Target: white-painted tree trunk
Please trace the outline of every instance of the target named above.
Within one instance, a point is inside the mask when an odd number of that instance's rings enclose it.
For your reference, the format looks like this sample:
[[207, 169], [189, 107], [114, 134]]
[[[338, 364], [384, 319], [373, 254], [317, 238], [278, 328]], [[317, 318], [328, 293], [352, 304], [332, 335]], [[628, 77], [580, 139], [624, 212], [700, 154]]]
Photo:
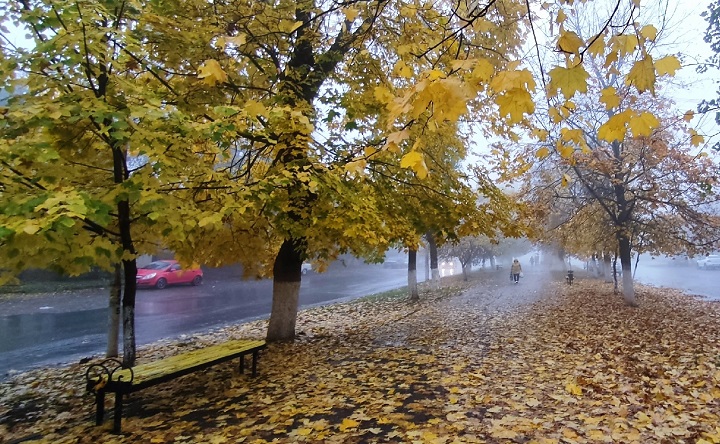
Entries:
[[289, 340], [294, 338], [298, 306], [300, 286], [301, 282], [283, 282], [273, 281], [272, 314], [268, 328], [267, 337], [268, 340]]
[[628, 305], [635, 306], [637, 305], [637, 303], [634, 291], [634, 285], [632, 275], [630, 270], [623, 270], [622, 278], [622, 282], [623, 296], [625, 301]]
[[438, 268], [435, 268], [431, 270], [432, 276], [431, 283], [432, 281], [431, 288], [434, 290], [438, 290], [440, 287], [440, 272]]
[[610, 255], [604, 252], [603, 257], [603, 268], [604, 278], [605, 282], [610, 283], [614, 282], [612, 270], [612, 263]]
[[417, 280], [417, 270], [408, 270], [408, 286], [411, 300], [418, 300], [419, 296]]

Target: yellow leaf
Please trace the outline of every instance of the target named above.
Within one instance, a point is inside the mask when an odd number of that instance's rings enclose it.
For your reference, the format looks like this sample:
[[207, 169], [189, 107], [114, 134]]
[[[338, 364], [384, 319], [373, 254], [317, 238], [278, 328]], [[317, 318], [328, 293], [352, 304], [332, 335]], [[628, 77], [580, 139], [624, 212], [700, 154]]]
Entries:
[[656, 80], [654, 67], [652, 57], [648, 54], [642, 59], [635, 62], [632, 68], [631, 68], [625, 81], [626, 85], [634, 85], [639, 92], [650, 91], [654, 94], [654, 87]]
[[625, 139], [626, 131], [627, 131], [626, 126], [629, 120], [632, 116], [629, 112], [625, 111], [624, 112], [614, 115], [607, 120], [598, 130], [598, 137], [601, 139], [611, 143], [616, 140], [621, 141]]
[[534, 398], [530, 398], [525, 401], [525, 404], [531, 407], [535, 407], [540, 405], [541, 403], [538, 399]]
[[616, 35], [611, 39], [613, 48], [617, 51], [623, 56], [634, 52], [639, 43], [637, 36], [633, 35]]
[[691, 129], [689, 132], [691, 136], [691, 144], [696, 147], [700, 145], [704, 142], [704, 137], [698, 134], [695, 130]]
[[562, 140], [567, 141], [573, 142], [579, 145], [581, 145], [584, 140], [583, 131], [580, 129], [573, 129], [561, 128], [561, 136]]
[[[580, 386], [573, 382], [568, 382], [565, 386], [565, 390], [570, 393], [574, 395], [578, 396], [582, 395], [582, 389]], [[563, 178], [564, 183], [563, 186], [567, 186], [566, 185], [570, 178], [566, 173]], [[566, 180], [567, 177], [567, 182]]]
[[563, 31], [558, 41], [558, 46], [560, 50], [568, 53], [579, 54], [579, 48], [584, 45], [584, 41], [574, 32], [570, 31]]
[[553, 107], [548, 110], [548, 113], [553, 123], [560, 123], [563, 119], [561, 113], [557, 110], [558, 109]]
[[524, 113], [532, 114], [535, 109], [535, 105], [529, 92], [523, 89], [515, 88], [496, 98], [496, 103], [498, 104], [501, 115], [510, 115], [510, 123], [515, 123], [520, 122], [523, 118]]
[[404, 130], [391, 133], [387, 136], [386, 144], [384, 148], [394, 152], [394, 149], [389, 145], [394, 145], [394, 148], [397, 149], [403, 141], [407, 139], [410, 135], [408, 130]]
[[600, 101], [605, 104], [606, 109], [609, 110], [616, 107], [620, 104], [620, 100], [619, 96], [617, 96], [615, 88], [611, 86], [606, 88], [601, 91]]
[[303, 25], [303, 21], [297, 21], [293, 22], [289, 20], [282, 19], [278, 25], [278, 29], [282, 32], [289, 34], [293, 32]]
[[541, 129], [536, 128], [532, 130], [532, 135], [536, 138], [541, 141], [546, 141], [549, 135], [548, 131]]
[[564, 23], [567, 17], [566, 16], [566, 15], [562, 9], [561, 8], [558, 12], [555, 22], [559, 24], [560, 24]]
[[629, 120], [628, 125], [633, 135], [637, 137], [640, 136], [649, 136], [652, 132], [653, 129], [657, 128], [660, 124], [659, 120], [650, 112], [644, 111]]
[[247, 37], [245, 34], [239, 34], [239, 35], [232, 37], [225, 37], [225, 41], [229, 43], [231, 43], [237, 46], [245, 45]]
[[574, 146], [565, 144], [560, 141], [558, 141], [556, 145], [556, 147], [560, 155], [563, 159], [570, 159], [573, 155], [575, 151], [575, 147]]
[[400, 164], [401, 168], [410, 168], [417, 174], [420, 179], [426, 179], [428, 170], [424, 161], [424, 156], [421, 152], [415, 151], [411, 151], [402, 157]]
[[23, 232], [32, 235], [36, 233], [40, 230], [40, 228], [35, 222], [29, 221], [23, 228]]
[[343, 8], [343, 12], [345, 16], [346, 20], [351, 22], [355, 20], [359, 14], [359, 10], [353, 7]]
[[500, 92], [515, 89], [522, 89], [535, 90], [535, 83], [531, 73], [527, 70], [505, 70], [497, 73], [492, 79], [490, 83], [491, 88], [496, 92]]
[[646, 39], [654, 42], [657, 36], [657, 29], [652, 25], [646, 25], [641, 29], [640, 34]]
[[475, 66], [472, 72], [471, 77], [480, 81], [486, 82], [490, 80], [494, 72], [494, 67], [487, 59], [481, 58], [476, 61]]
[[605, 64], [604, 62], [604, 67], [607, 68], [614, 63], [618, 61], [618, 56], [617, 52], [610, 52], [606, 57]]
[[404, 78], [411, 78], [413, 74], [413, 73], [412, 69], [404, 62], [405, 61], [399, 60], [395, 65], [393, 72], [397, 75]]
[[269, 115], [268, 111], [262, 103], [257, 102], [253, 100], [248, 100], [245, 104], [244, 108], [249, 117], [250, 116], [254, 117], [261, 116], [267, 118]]
[[655, 61], [655, 67], [657, 74], [661, 76], [666, 74], [674, 77], [676, 71], [682, 67], [678, 59], [674, 56], [667, 56]]
[[554, 97], [557, 93], [557, 90], [560, 89], [565, 98], [569, 99], [578, 91], [583, 92], [587, 92], [587, 80], [589, 75], [581, 64], [570, 68], [556, 67], [551, 70], [549, 74], [551, 79], [549, 87], [550, 89], [549, 94]]
[[352, 173], [359, 174], [363, 173], [367, 165], [367, 161], [364, 159], [359, 159], [352, 161], [348, 162], [345, 166], [345, 170]]
[[313, 429], [312, 428], [302, 427], [297, 430], [297, 435], [302, 436], [308, 436], [312, 433]]
[[381, 85], [374, 88], [374, 95], [375, 99], [382, 103], [387, 104], [393, 101], [394, 96], [390, 90], [386, 87]]
[[218, 83], [222, 83], [227, 81], [227, 75], [222, 68], [217, 60], [209, 59], [199, 67], [198, 72], [198, 78], [203, 79], [206, 84], [213, 86]]
[[517, 437], [517, 432], [505, 428], [500, 425], [495, 425], [489, 430], [492, 438], [503, 439], [513, 439]]
[[689, 111], [686, 111], [683, 117], [683, 120], [686, 122], [690, 122], [694, 117], [695, 112], [691, 110], [687, 110]]
[[339, 428], [340, 431], [343, 432], [347, 431], [348, 429], [357, 427], [359, 424], [359, 422], [348, 418], [345, 418], [340, 425]]
[[604, 54], [605, 48], [605, 42], [603, 36], [599, 35], [596, 39], [592, 40], [590, 44], [587, 49], [587, 53], [593, 56], [598, 57]]

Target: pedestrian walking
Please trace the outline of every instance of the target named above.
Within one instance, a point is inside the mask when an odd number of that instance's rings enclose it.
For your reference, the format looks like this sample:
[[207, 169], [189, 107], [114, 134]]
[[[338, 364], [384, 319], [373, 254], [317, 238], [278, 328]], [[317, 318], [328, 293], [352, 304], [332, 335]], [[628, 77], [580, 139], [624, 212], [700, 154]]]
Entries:
[[511, 273], [512, 279], [516, 285], [517, 284], [518, 284], [520, 276], [522, 272], [522, 268], [520, 263], [518, 259], [514, 259], [511, 268]]

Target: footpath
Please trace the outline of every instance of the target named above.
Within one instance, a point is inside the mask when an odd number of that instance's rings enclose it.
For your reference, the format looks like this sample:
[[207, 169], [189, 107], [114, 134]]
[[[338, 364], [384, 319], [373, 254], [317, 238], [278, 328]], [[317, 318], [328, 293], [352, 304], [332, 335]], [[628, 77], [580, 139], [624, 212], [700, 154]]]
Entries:
[[[298, 339], [292, 343], [271, 344], [261, 357], [258, 378], [238, 374], [232, 365], [218, 366], [134, 395], [126, 405], [122, 435], [110, 435], [110, 422], [94, 427], [92, 397], [84, 393], [82, 365], [26, 373], [0, 386], [0, 442], [95, 443], [296, 443], [720, 443], [720, 304], [702, 301], [673, 290], [636, 286], [639, 308], [627, 307], [609, 284], [593, 279], [577, 279], [572, 287], [531, 269], [518, 285], [511, 284], [503, 271], [473, 275], [469, 283], [446, 278], [440, 290], [422, 289], [420, 303], [410, 303], [405, 299], [372, 299], [305, 310], [297, 318]], [[139, 349], [140, 362], [229, 339], [265, 336], [266, 321], [257, 321], [175, 343], [157, 344]]]

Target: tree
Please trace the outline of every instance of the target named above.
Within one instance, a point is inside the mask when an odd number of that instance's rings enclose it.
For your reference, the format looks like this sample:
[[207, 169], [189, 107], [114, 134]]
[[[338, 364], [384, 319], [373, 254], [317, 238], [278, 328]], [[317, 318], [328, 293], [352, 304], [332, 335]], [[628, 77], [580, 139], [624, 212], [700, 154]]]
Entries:
[[[62, 269], [69, 273], [93, 263], [107, 267], [121, 259], [125, 276], [124, 313], [128, 330], [134, 304], [135, 256], [140, 252], [167, 246], [188, 262], [197, 259], [209, 265], [240, 261], [249, 275], [273, 276], [273, 306], [267, 338], [272, 340], [293, 338], [302, 262], [308, 258], [323, 263], [346, 251], [375, 260], [396, 238], [413, 245], [427, 229], [443, 230], [434, 217], [419, 226], [417, 218], [386, 211], [395, 207], [372, 180], [362, 178], [370, 161], [388, 155], [421, 180], [429, 176], [429, 158], [445, 152], [436, 139], [456, 136], [462, 116], [481, 121], [477, 132], [519, 138], [512, 128], [536, 110], [532, 95], [537, 83], [530, 71], [519, 66], [525, 34], [534, 30], [526, 1], [492, 0], [486, 3], [440, 2], [431, 5], [394, 0], [336, 2], [303, 0], [278, 2], [179, 0], [140, 3], [92, 0], [75, 6], [54, 0], [8, 4], [3, 11], [35, 31], [36, 47], [33, 51], [3, 48], [3, 87], [19, 67], [28, 77], [11, 81], [27, 84], [31, 91], [10, 104], [3, 130], [4, 177], [12, 205], [4, 208], [3, 235], [10, 269], [22, 268], [21, 252], [42, 244], [48, 259], [76, 250], [62, 258]], [[584, 85], [578, 38], [561, 27], [556, 41], [572, 63], [551, 69], [551, 88], [569, 95]], [[479, 191], [486, 195], [481, 219], [464, 215], [458, 234], [496, 229], [513, 212], [491, 187]], [[635, 72], [651, 66], [666, 70], [668, 64], [645, 57], [635, 63], [632, 83], [639, 91], [652, 90], [655, 79]], [[617, 53], [627, 47], [599, 33], [587, 46], [608, 43]], [[41, 196], [41, 206], [26, 191], [39, 185], [57, 194]], [[61, 182], [56, 168], [63, 168], [71, 182]], [[565, 12], [556, 10], [553, 17], [558, 24]], [[69, 239], [83, 249], [67, 248]]]
[[[706, 205], [718, 199], [714, 191], [716, 161], [695, 149], [703, 140], [695, 131], [686, 127], [684, 120], [691, 116], [674, 111], [670, 102], [658, 95], [662, 88], [648, 81], [671, 74], [681, 66], [673, 56], [654, 59], [650, 54], [661, 35], [653, 26], [637, 24], [634, 8], [618, 18], [628, 32], [611, 38], [606, 46], [594, 47], [604, 36], [589, 30], [589, 25], [567, 19], [561, 24], [568, 29], [578, 45], [571, 52], [584, 56], [583, 65], [570, 66], [563, 74], [572, 78], [577, 75], [589, 79], [580, 96], [577, 89], [558, 82], [556, 77], [549, 83], [550, 95], [557, 100], [549, 110], [550, 121], [545, 130], [536, 131], [540, 141], [525, 154], [550, 163], [562, 172], [527, 185], [526, 191], [538, 190], [534, 198], [564, 200], [567, 210], [558, 212], [546, 208], [545, 213], [553, 213], [560, 218], [551, 224], [563, 228], [562, 246], [577, 252], [608, 251], [617, 253], [621, 261], [624, 298], [629, 305], [636, 305], [631, 270], [632, 250], [640, 248], [653, 253], [694, 253], [718, 245], [717, 219]], [[608, 248], [607, 237], [615, 238], [615, 248]]]
[[135, 359], [134, 311], [136, 287], [136, 256], [154, 252], [175, 235], [185, 239], [184, 225], [191, 225], [197, 214], [190, 182], [178, 185], [180, 177], [204, 177], [217, 162], [217, 152], [203, 126], [197, 127], [175, 104], [183, 100], [167, 81], [158, 88], [147, 88], [147, 79], [164, 77], [160, 68], [145, 61], [137, 31], [147, 25], [148, 16], [128, 2], [91, 2], [79, 4], [27, 1], [7, 4], [2, 10], [5, 20], [10, 19], [25, 27], [36, 45], [31, 49], [13, 46], [3, 33], [1, 83], [12, 95], [2, 110], [0, 153], [0, 254], [3, 259], [3, 282], [12, 277], [12, 273], [29, 267], [50, 268], [70, 275], [85, 272], [95, 265], [111, 271], [118, 262], [122, 264], [124, 288], [122, 299], [124, 365], [132, 366]]
[[[704, 62], [698, 66], [698, 72], [702, 73], [706, 73], [710, 70], [715, 70], [720, 69], [720, 4], [717, 0], [710, 3], [707, 10], [702, 15], [708, 23], [703, 40], [710, 44], [710, 48], [715, 53]], [[715, 117], [714, 119], [716, 124], [720, 125], [720, 89], [715, 92], [718, 97], [704, 100], [698, 105], [698, 112], [703, 113], [715, 112]], [[720, 150], [720, 142], [716, 142], [713, 147], [716, 150]]]

